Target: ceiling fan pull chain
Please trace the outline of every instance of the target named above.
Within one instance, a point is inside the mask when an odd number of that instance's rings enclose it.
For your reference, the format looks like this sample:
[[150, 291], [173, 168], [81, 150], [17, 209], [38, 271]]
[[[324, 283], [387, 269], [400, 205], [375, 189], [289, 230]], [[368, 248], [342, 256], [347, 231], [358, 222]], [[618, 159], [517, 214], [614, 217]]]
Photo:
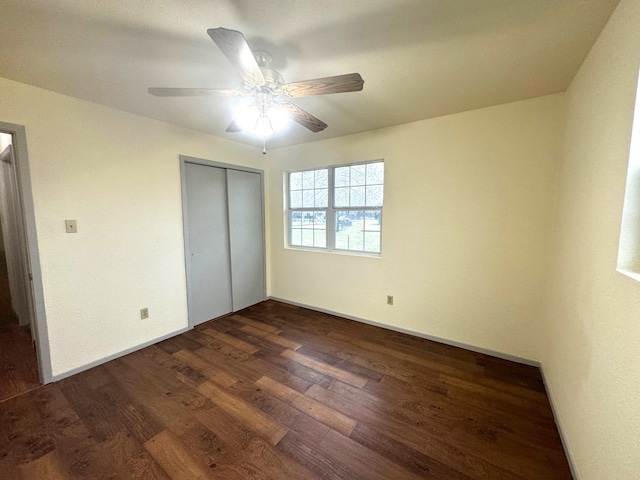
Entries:
[[267, 151], [266, 150], [266, 137], [263, 137], [263, 152], [262, 150], [263, 155], [266, 155]]

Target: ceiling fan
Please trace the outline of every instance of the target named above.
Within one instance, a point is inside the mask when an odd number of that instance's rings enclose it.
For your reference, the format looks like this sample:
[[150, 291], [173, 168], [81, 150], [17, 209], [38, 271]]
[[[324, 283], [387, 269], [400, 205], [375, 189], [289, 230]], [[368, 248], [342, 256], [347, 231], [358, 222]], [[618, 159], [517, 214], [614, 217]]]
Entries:
[[295, 121], [312, 132], [319, 132], [326, 128], [327, 124], [289, 101], [290, 98], [349, 92], [362, 90], [364, 82], [360, 74], [354, 73], [289, 83], [285, 83], [283, 76], [275, 70], [269, 67], [272, 58], [268, 53], [261, 51], [252, 52], [244, 36], [241, 32], [224, 28], [207, 29], [208, 34], [239, 73], [242, 79], [242, 85], [240, 90], [208, 88], [171, 88], [153, 87], [148, 89], [150, 94], [162, 97], [203, 96], [243, 96], [249, 98], [249, 104], [240, 110], [227, 128], [226, 132], [239, 132], [245, 130], [254, 130], [259, 135], [265, 138], [284, 126], [289, 118]]

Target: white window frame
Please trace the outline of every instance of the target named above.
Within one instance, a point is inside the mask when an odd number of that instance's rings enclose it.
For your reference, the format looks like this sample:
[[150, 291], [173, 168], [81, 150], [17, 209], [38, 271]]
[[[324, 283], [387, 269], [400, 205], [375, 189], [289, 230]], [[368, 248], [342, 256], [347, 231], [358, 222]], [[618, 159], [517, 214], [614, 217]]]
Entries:
[[[285, 173], [285, 223], [285, 235], [286, 247], [290, 249], [340, 253], [351, 255], [358, 255], [379, 257], [382, 253], [382, 234], [384, 199], [384, 179], [383, 183], [383, 200], [381, 206], [369, 207], [362, 206], [356, 207], [335, 207], [335, 170], [339, 168], [378, 163], [384, 164], [384, 159], [376, 159], [367, 161], [316, 167], [303, 170], [293, 170]], [[335, 247], [336, 237], [335, 223], [336, 213], [343, 211], [380, 211], [380, 252], [375, 252], [360, 250], [349, 250]], [[300, 173], [320, 170], [328, 170], [328, 196], [327, 207], [310, 207], [290, 208], [290, 177], [292, 173]], [[291, 245], [291, 212], [313, 212], [322, 211], [326, 212], [326, 247]]]

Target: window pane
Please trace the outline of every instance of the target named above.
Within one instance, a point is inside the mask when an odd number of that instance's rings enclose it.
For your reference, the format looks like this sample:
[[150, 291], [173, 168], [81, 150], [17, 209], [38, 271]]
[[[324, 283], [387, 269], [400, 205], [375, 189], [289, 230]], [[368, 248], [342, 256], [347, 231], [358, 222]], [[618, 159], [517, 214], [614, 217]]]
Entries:
[[342, 187], [340, 188], [335, 188], [335, 196], [334, 201], [336, 207], [344, 207], [349, 206], [349, 191], [348, 187]]
[[328, 189], [319, 189], [315, 190], [315, 207], [327, 207], [328, 201]]
[[344, 210], [336, 212], [335, 229], [335, 249], [359, 251], [363, 251], [363, 234], [362, 230], [364, 221], [364, 212], [360, 211], [355, 211]]
[[320, 170], [316, 170], [315, 173], [315, 188], [327, 188], [328, 186], [328, 170], [326, 169], [322, 169]]
[[302, 205], [305, 208], [314, 207], [314, 190], [303, 190], [302, 192], [303, 196], [303, 200]]
[[314, 187], [314, 171], [307, 171], [302, 173], [302, 188], [305, 189], [313, 189]]
[[290, 212], [289, 224], [290, 230], [290, 245], [301, 245], [301, 232], [300, 228], [301, 224], [301, 212]]
[[366, 186], [366, 206], [383, 206], [383, 189], [382, 185], [376, 185], [372, 186]]
[[335, 249], [344, 250], [348, 250], [348, 235], [344, 234], [340, 234], [336, 233], [335, 240]]
[[334, 182], [335, 186], [338, 187], [349, 186], [349, 167], [339, 167], [334, 170], [335, 177]]
[[290, 174], [290, 189], [293, 190], [300, 190], [302, 187], [302, 173], [300, 172], [295, 172]]
[[350, 167], [351, 171], [350, 185], [354, 186], [355, 185], [364, 185], [366, 180], [366, 165], [356, 165]]
[[365, 219], [365, 231], [380, 231], [380, 226], [381, 210], [376, 210], [372, 211], [367, 211]]
[[364, 251], [369, 252], [380, 253], [380, 232], [364, 232]]
[[326, 212], [324, 211], [315, 211], [314, 213], [313, 211], [314, 219], [314, 226], [313, 228], [317, 230], [319, 229], [321, 230], [325, 230], [326, 226]]
[[291, 191], [290, 194], [290, 208], [298, 208], [302, 207], [302, 192], [303, 191], [300, 190], [296, 191]]
[[314, 230], [314, 246], [317, 247], [326, 248], [326, 230]]
[[300, 246], [301, 244], [301, 230], [297, 228], [295, 228], [291, 230], [291, 234], [290, 243], [292, 245]]
[[350, 197], [349, 206], [365, 206], [365, 187], [350, 187]]
[[366, 164], [366, 182], [368, 185], [377, 184], [384, 184], [384, 164], [381, 162]]
[[290, 238], [289, 242], [291, 246], [300, 246], [307, 247], [326, 248], [326, 210], [317, 210], [313, 211], [292, 211], [289, 218]]
[[311, 229], [303, 229], [302, 232], [302, 243], [301, 241], [302, 246], [313, 246], [314, 235], [314, 231]]

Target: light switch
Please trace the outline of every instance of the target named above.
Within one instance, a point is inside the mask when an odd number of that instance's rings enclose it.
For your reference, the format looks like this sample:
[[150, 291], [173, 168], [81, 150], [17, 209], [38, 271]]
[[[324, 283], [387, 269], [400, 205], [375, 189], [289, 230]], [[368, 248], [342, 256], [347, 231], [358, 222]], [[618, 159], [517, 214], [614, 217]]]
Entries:
[[77, 225], [76, 220], [65, 220], [66, 232], [69, 233], [77, 233]]

